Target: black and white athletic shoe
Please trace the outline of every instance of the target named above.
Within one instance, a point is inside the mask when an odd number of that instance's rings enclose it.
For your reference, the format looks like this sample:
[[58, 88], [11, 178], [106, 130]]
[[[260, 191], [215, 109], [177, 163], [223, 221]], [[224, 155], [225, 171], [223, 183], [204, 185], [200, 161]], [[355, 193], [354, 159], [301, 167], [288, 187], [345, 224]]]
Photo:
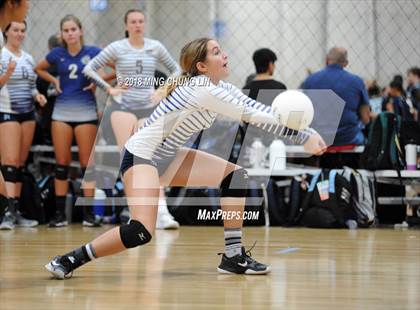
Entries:
[[15, 214], [16, 222], [16, 226], [21, 227], [34, 227], [38, 225], [39, 224], [37, 220], [33, 220], [23, 217], [19, 210]]
[[0, 224], [0, 230], [10, 230], [14, 229], [16, 220], [16, 218], [13, 213], [12, 213], [9, 211], [7, 211], [4, 216]]
[[71, 259], [75, 259], [74, 257], [62, 256], [57, 256], [51, 261], [45, 265], [45, 268], [57, 279], [64, 279], [71, 278], [73, 274], [73, 271]]
[[50, 221], [49, 223], [49, 227], [63, 227], [68, 225], [65, 214], [59, 211], [58, 210]]
[[83, 219], [82, 225], [86, 227], [100, 227], [101, 225], [100, 219], [99, 221], [92, 212], [85, 212]]
[[242, 254], [234, 256], [230, 258], [223, 254], [221, 262], [218, 268], [218, 273], [229, 274], [238, 274], [259, 275], [266, 274], [270, 272], [270, 266], [260, 263], [255, 260], [251, 256], [250, 250], [246, 251], [244, 247], [242, 247]]

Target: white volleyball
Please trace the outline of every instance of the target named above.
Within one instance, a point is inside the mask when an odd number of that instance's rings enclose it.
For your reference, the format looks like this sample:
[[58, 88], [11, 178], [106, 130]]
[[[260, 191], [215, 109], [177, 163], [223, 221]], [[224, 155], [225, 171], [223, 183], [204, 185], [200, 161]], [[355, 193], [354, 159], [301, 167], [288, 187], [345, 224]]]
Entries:
[[295, 130], [300, 130], [305, 129], [309, 127], [313, 120], [314, 114], [314, 110], [313, 105], [309, 97], [304, 94], [303, 92], [295, 90], [287, 90], [278, 95], [273, 101], [272, 106], [274, 114], [281, 124]]

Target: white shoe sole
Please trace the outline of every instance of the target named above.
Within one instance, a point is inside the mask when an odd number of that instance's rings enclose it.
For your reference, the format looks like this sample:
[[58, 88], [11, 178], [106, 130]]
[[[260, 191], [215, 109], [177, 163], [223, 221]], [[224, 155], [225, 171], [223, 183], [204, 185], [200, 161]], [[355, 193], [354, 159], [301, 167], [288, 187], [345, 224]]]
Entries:
[[60, 270], [55, 269], [52, 265], [50, 261], [49, 263], [45, 265], [45, 267], [54, 277], [54, 278], [62, 280], [66, 278], [65, 277], [64, 273]]
[[54, 225], [53, 226], [49, 224], [48, 227], [53, 228], [57, 228], [64, 227], [68, 226], [68, 222], [66, 220], [65, 222], [61, 222], [57, 224], [57, 223]]
[[19, 227], [35, 227], [39, 225], [39, 223], [37, 222], [35, 222], [31, 224], [21, 224], [17, 223], [16, 226]]
[[180, 226], [179, 223], [174, 221], [175, 222], [172, 222], [168, 224], [168, 223], [161, 225], [157, 224], [156, 229], [163, 230], [167, 229], [168, 230], [172, 229], [176, 230], [174, 229], [179, 229]]
[[83, 221], [82, 224], [82, 226], [87, 227], [101, 227], [101, 225], [97, 225], [87, 221]]
[[0, 230], [13, 230], [15, 226], [13, 225], [14, 226], [10, 225], [2, 225], [1, 227], [0, 225]]
[[[268, 266], [266, 270], [262, 271], [254, 271], [250, 269], [246, 270], [244, 274], [247, 275], [264, 275], [270, 273], [271, 271], [270, 267]], [[217, 271], [222, 274], [230, 274], [241, 275], [233, 272], [232, 272], [219, 268], [217, 268]]]

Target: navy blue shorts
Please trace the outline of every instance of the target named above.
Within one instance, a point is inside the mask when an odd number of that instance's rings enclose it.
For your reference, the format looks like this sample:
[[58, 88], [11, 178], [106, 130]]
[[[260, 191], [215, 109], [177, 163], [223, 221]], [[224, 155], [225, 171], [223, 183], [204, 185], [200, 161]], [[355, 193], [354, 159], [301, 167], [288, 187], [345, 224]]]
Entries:
[[140, 119], [149, 118], [149, 117], [154, 111], [156, 107], [141, 109], [134, 110], [126, 109], [121, 106], [117, 103], [113, 102], [111, 106], [109, 111], [109, 115], [113, 114], [112, 113], [112, 112], [118, 111], [130, 113], [134, 115], [135, 115], [138, 120]]
[[9, 122], [15, 122], [22, 123], [27, 121], [31, 121], [35, 120], [35, 116], [34, 111], [31, 111], [31, 112], [16, 114], [12, 113], [8, 113], [0, 112], [0, 123]]
[[167, 159], [157, 161], [145, 159], [140, 157], [136, 156], [125, 149], [123, 149], [122, 154], [122, 159], [120, 167], [120, 173], [122, 177], [127, 170], [135, 165], [142, 165], [140, 164], [150, 165], [157, 168], [159, 176], [162, 176], [172, 162], [174, 158], [175, 157], [169, 158], [165, 158]]
[[80, 122], [68, 121], [62, 121], [54, 120], [54, 119], [51, 121], [56, 121], [64, 123], [74, 128], [80, 125], [84, 125], [89, 124], [93, 125], [98, 126], [98, 120], [84, 121]]

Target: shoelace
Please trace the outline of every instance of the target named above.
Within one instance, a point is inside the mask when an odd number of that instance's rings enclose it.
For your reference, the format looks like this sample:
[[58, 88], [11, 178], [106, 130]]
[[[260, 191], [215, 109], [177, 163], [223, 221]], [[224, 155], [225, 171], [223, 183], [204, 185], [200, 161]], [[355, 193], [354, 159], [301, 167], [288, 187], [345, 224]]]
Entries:
[[252, 259], [252, 256], [251, 251], [255, 246], [257, 242], [258, 241], [255, 241], [251, 248], [245, 251], [245, 255], [250, 258]]

